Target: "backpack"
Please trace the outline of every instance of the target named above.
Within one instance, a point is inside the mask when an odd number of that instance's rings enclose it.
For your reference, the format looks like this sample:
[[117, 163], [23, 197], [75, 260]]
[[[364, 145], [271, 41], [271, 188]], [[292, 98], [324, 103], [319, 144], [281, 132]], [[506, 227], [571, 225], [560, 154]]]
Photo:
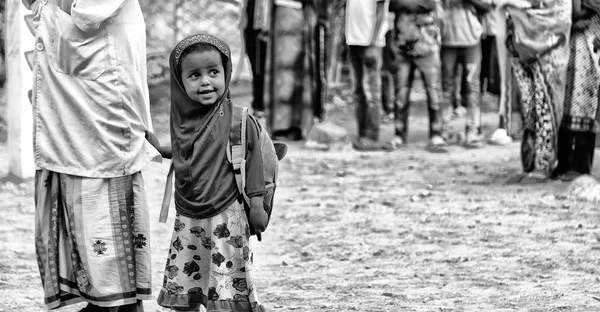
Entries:
[[[248, 107], [234, 107], [229, 142], [229, 148], [227, 150], [227, 158], [233, 166], [235, 177], [239, 192], [242, 196], [247, 216], [250, 209], [250, 200], [245, 191], [246, 169], [246, 155], [247, 149], [246, 134], [248, 126], [247, 122], [250, 121], [258, 129], [259, 135], [259, 144], [262, 156], [264, 181], [267, 192], [264, 196], [264, 208], [268, 216], [267, 227], [271, 216], [276, 188], [279, 166], [279, 161], [284, 158], [287, 152], [287, 146], [282, 143], [273, 143], [265, 127], [253, 116], [249, 114]], [[256, 235], [254, 227], [250, 226], [250, 231], [252, 235]], [[256, 237], [260, 240], [260, 232]]]
[[[268, 216], [267, 226], [270, 220], [274, 199], [274, 195], [276, 188], [279, 165], [279, 161], [284, 158], [287, 152], [287, 146], [282, 143], [273, 143], [265, 127], [253, 116], [249, 114], [247, 107], [238, 107], [234, 106], [233, 110], [232, 123], [229, 139], [229, 145], [226, 152], [228, 161], [233, 165], [236, 183], [239, 191], [242, 196], [245, 210], [248, 217], [250, 206], [250, 199], [245, 193], [246, 159], [246, 140], [247, 123], [249, 119], [255, 125], [259, 132], [259, 140], [263, 161], [263, 173], [267, 192], [264, 196], [264, 208]], [[172, 190], [174, 170], [172, 162], [168, 174], [159, 218], [159, 222], [166, 223], [168, 215], [168, 210], [172, 196]], [[250, 226], [251, 235], [256, 235], [254, 228]], [[261, 240], [260, 233], [256, 237]]]

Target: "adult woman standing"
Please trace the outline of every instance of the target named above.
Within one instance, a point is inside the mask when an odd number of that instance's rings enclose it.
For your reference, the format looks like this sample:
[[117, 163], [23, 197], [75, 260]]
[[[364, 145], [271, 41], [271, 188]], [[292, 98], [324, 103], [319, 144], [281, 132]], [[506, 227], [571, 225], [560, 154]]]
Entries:
[[557, 152], [558, 130], [562, 120], [567, 68], [569, 56], [569, 38], [570, 34], [572, 5], [570, 0], [541, 0], [537, 1], [515, 0], [506, 0], [498, 4], [508, 12], [509, 17], [506, 24], [508, 56], [508, 65], [512, 67], [513, 76], [517, 90], [517, 95], [523, 118], [523, 137], [521, 147], [522, 166], [525, 174], [519, 177], [519, 181], [523, 183], [543, 182], [548, 178], [557, 166]]
[[598, 63], [600, 53], [594, 45], [594, 41], [600, 34], [600, 0], [573, 0], [573, 26], [570, 41], [570, 57], [567, 78], [565, 101], [565, 109], [558, 140], [558, 166], [554, 172], [555, 176], [565, 181], [569, 181], [583, 174], [589, 174], [592, 168], [599, 109], [598, 101], [600, 74], [600, 67]]
[[138, 0], [39, 0], [32, 3], [24, 0], [24, 4], [32, 9], [35, 23], [34, 81], [33, 98], [36, 173], [35, 178], [35, 237], [36, 251], [47, 307], [51, 309], [82, 301], [89, 303], [82, 311], [143, 311], [141, 300], [151, 299], [150, 249], [148, 212], [141, 171], [158, 152], [145, 140], [145, 132], [151, 130], [151, 125], [146, 70], [146, 48], [145, 23]]

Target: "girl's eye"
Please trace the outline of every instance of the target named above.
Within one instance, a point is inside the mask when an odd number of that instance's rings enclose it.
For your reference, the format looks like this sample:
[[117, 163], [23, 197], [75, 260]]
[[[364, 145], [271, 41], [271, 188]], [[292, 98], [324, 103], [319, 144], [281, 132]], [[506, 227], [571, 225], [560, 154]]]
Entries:
[[212, 75], [216, 75], [220, 72], [217, 70], [211, 70], [210, 73]]

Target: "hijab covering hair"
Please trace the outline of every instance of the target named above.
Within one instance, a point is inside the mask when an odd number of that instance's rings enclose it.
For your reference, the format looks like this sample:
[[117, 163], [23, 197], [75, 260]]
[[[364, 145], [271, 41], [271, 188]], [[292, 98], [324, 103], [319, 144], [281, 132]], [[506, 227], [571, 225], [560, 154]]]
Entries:
[[[173, 153], [173, 163], [176, 179], [175, 186], [175, 201], [177, 210], [184, 215], [196, 217], [209, 217], [216, 214], [225, 209], [237, 197], [235, 180], [225, 156], [232, 120], [232, 102], [230, 98], [229, 86], [232, 75], [232, 64], [229, 46], [217, 37], [205, 34], [198, 34], [187, 37], [177, 44], [171, 53], [169, 62], [171, 75], [170, 83], [171, 95], [171, 113], [170, 117], [171, 133], [171, 142]], [[187, 49], [193, 49], [194, 46], [203, 43], [215, 47], [222, 55], [225, 80], [225, 93], [211, 106], [203, 105], [192, 100], [187, 94], [182, 81], [181, 63]]]

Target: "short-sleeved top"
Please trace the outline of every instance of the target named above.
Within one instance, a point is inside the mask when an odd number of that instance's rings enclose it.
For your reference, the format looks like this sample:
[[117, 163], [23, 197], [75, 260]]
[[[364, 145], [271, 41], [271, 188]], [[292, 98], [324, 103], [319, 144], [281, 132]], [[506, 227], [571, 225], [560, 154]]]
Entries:
[[482, 17], [476, 11], [473, 5], [467, 0], [443, 0], [444, 16], [444, 26], [442, 36], [442, 45], [450, 47], [464, 47], [475, 46], [480, 43], [484, 30], [481, 19]]
[[379, 33], [374, 43], [378, 47], [385, 47], [385, 35], [389, 28], [388, 23], [388, 14], [389, 0], [347, 0], [346, 11], [346, 31], [345, 33], [347, 45], [367, 46], [370, 44], [371, 36], [374, 30], [376, 19], [378, 1], [384, 3], [383, 18]]

